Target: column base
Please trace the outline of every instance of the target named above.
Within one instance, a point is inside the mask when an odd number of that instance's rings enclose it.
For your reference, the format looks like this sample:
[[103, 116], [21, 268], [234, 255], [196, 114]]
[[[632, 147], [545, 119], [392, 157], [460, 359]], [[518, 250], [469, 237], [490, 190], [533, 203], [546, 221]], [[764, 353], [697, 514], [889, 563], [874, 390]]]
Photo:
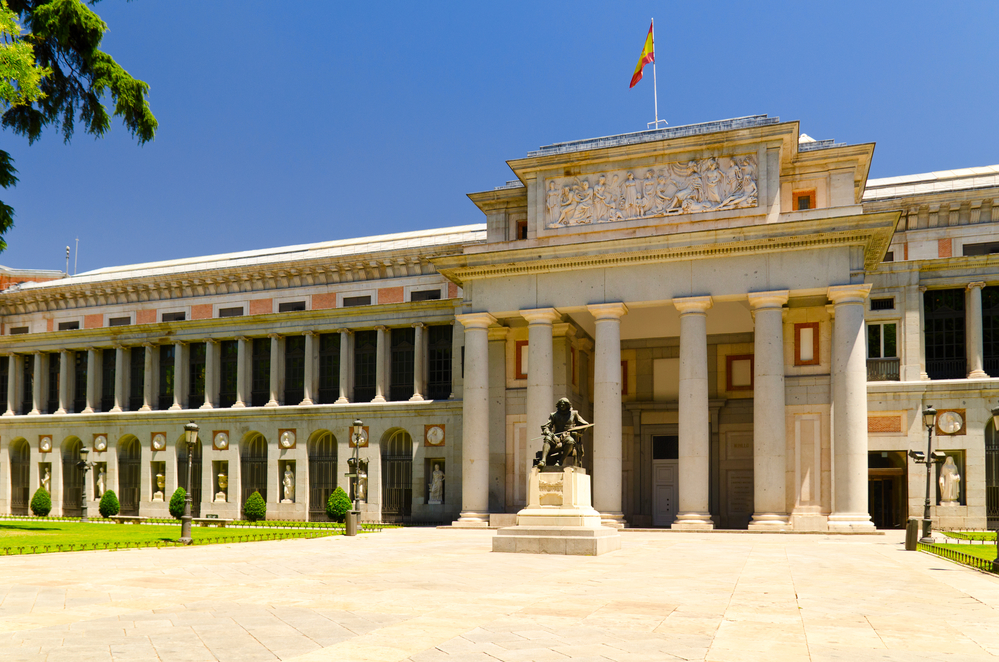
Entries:
[[13, 416], [15, 415], [14, 411], [8, 409], [1, 415], [6, 417], [9, 416]]
[[416, 393], [408, 400], [411, 401], [424, 401], [424, 399], [422, 395], [418, 393]]
[[304, 398], [299, 404], [299, 405], [306, 406], [310, 406], [314, 404], [313, 400], [310, 398]]
[[275, 400], [271, 399], [263, 406], [268, 407], [278, 407], [279, 403]]
[[678, 515], [676, 520], [671, 526], [671, 530], [686, 531], [709, 531], [714, 529], [714, 523], [709, 513], [686, 513]]
[[205, 403], [198, 408], [200, 409], [214, 409], [214, 406], [210, 403], [205, 402], [207, 403]]
[[40, 410], [36, 409], [33, 409], [28, 412], [28, 415], [40, 415]]
[[386, 402], [386, 401], [385, 397], [381, 395], [377, 395], [369, 402], [374, 403], [382, 403]]
[[618, 529], [626, 528], [627, 522], [622, 512], [600, 512], [601, 524], [603, 526]]
[[920, 371], [920, 379], [923, 380], [930, 380], [929, 374], [924, 371]]
[[121, 407], [116, 405], [112, 407], [109, 411], [109, 413], [119, 413], [123, 411]]
[[456, 528], [486, 528], [489, 524], [489, 512], [468, 511], [460, 512], [459, 519], [453, 522], [452, 526]]
[[967, 377], [969, 379], [986, 379], [990, 377], [985, 371], [978, 369], [970, 372]]
[[182, 408], [179, 403], [175, 403], [169, 407], [168, 410], [170, 411], [174, 411], [181, 410]]
[[60, 408], [55, 411], [54, 414], [58, 415], [65, 414], [67, 413], [66, 409], [60, 407]]
[[754, 514], [751, 521], [748, 526], [748, 530], [759, 531], [771, 531], [778, 532], [790, 530], [787, 516], [781, 514], [765, 513], [763, 514]]
[[335, 404], [348, 404], [349, 400], [345, 397], [340, 396], [334, 403]]
[[143, 412], [152, 411], [151, 407], [147, 404], [145, 404], [140, 407], [138, 411]]
[[843, 532], [874, 533], [876, 529], [868, 513], [833, 513], [828, 518], [828, 530], [831, 532]]
[[242, 400], [238, 400], [232, 404], [230, 408], [245, 408], [246, 406], [245, 402], [242, 401]]

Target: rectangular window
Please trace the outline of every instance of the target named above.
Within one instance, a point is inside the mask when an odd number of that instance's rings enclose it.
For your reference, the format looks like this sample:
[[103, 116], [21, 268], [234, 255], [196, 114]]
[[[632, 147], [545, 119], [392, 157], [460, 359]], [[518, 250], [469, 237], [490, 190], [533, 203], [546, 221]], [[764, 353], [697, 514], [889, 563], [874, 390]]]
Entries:
[[143, 406], [144, 398], [144, 365], [146, 348], [141, 346], [131, 347], [129, 352], [130, 356], [130, 382], [128, 407], [130, 411], [136, 411]]
[[100, 407], [102, 411], [106, 412], [111, 410], [114, 406], [116, 371], [116, 350], [113, 348], [106, 348], [101, 351], [101, 378], [102, 382]]
[[172, 322], [185, 321], [186, 317], [186, 312], [170, 312], [168, 313], [162, 313], [161, 318], [161, 322]]
[[815, 208], [815, 190], [809, 191], [796, 191], [792, 194], [793, 202], [793, 210], [810, 210]]
[[270, 338], [255, 338], [252, 342], [252, 365], [251, 406], [257, 407], [266, 405], [270, 397], [271, 340]]
[[897, 358], [896, 339], [896, 323], [868, 323], [868, 358], [876, 359], [881, 358]]
[[9, 332], [9, 335], [13, 335], [28, 334], [29, 332], [29, 327], [25, 326], [20, 327], [12, 327]]
[[131, 317], [129, 316], [121, 317], [109, 318], [108, 322], [108, 326], [112, 327], [123, 326], [131, 325]]
[[527, 379], [529, 349], [527, 340], [515, 341], [515, 379]]
[[278, 303], [278, 312], [287, 312], [306, 311], [306, 301], [297, 301], [295, 302]]
[[449, 325], [428, 326], [428, 380], [426, 397], [435, 400], [444, 400], [450, 397], [452, 390], [452, 347], [453, 327]]
[[219, 342], [219, 350], [220, 354], [219, 361], [219, 407], [230, 407], [235, 403], [236, 399], [238, 368], [238, 341], [233, 340]]
[[820, 361], [819, 356], [819, 322], [812, 322], [810, 323], [797, 323], [794, 325], [795, 337], [795, 365], [818, 365]]
[[754, 371], [754, 355], [731, 355], [726, 357], [726, 389], [729, 391], [750, 391], [753, 389]]
[[206, 353], [206, 343], [192, 343], [189, 349], [189, 371], [190, 377], [189, 408], [199, 408], [204, 401], [205, 395]]
[[883, 298], [871, 299], [870, 309], [873, 311], [888, 310], [892, 310], [895, 308], [894, 301], [894, 296], [889, 298]]
[[48, 353], [48, 382], [47, 405], [46, 411], [53, 414], [59, 407], [60, 379], [59, 380], [61, 358], [61, 354], [57, 352], [53, 353]]
[[164, 344], [159, 346], [159, 378], [158, 401], [158, 409], [163, 410], [169, 409], [173, 403], [175, 383], [175, 356], [176, 349], [174, 345], [170, 344]]
[[284, 405], [298, 405], [304, 398], [304, 370], [306, 357], [305, 352], [305, 336], [290, 336], [285, 339], [285, 382]]
[[888, 251], [885, 255], [883, 262], [893, 262], [894, 258], [893, 251]]
[[391, 328], [391, 348], [390, 373], [391, 377], [389, 399], [393, 401], [408, 400], [414, 393], [415, 328]]
[[999, 242], [987, 242], [983, 243], [964, 244], [962, 248], [964, 256], [987, 255], [997, 253], [999, 253]]
[[961, 379], [966, 377], [965, 320], [965, 290], [963, 289], [929, 290], [924, 293], [924, 321], [926, 370], [930, 379]]
[[87, 393], [88, 369], [88, 351], [77, 351], [73, 353], [74, 361], [74, 388], [73, 411], [78, 413], [83, 411], [86, 407]]
[[354, 402], [370, 402], [375, 396], [376, 373], [377, 331], [371, 330], [369, 331], [359, 331], [355, 333], [354, 362]]
[[339, 398], [340, 356], [341, 333], [327, 333], [319, 335], [319, 381], [318, 404], [332, 404]]
[[33, 368], [34, 360], [34, 355], [26, 355], [22, 357], [22, 378], [23, 388], [21, 408], [21, 414], [27, 414], [33, 409], [34, 372]]
[[435, 289], [433, 290], [429, 290], [415, 291], [411, 292], [410, 299], [413, 302], [433, 300], [439, 300], [441, 297], [441, 293], [440, 289]]
[[0, 357], [0, 404], [6, 411], [8, 392], [8, 383], [11, 357], [7, 356]]
[[366, 296], [343, 297], [343, 307], [348, 307], [370, 305], [371, 303], [371, 295]]
[[678, 460], [678, 436], [666, 435], [654, 435], [652, 438], [652, 448], [653, 460]]
[[571, 365], [571, 381], [573, 386], [578, 386], [577, 371], [577, 350], [575, 347], [571, 347], [570, 351]]
[[518, 240], [524, 240], [528, 239], [528, 225], [526, 220], [521, 220], [517, 222], [516, 229], [516, 235]]
[[218, 311], [218, 317], [221, 318], [234, 317], [243, 316], [243, 310], [244, 310], [242, 306], [235, 307], [221, 308]]
[[58, 331], [71, 330], [77, 330], [81, 327], [79, 321], [72, 321], [70, 322], [60, 322], [58, 325]]

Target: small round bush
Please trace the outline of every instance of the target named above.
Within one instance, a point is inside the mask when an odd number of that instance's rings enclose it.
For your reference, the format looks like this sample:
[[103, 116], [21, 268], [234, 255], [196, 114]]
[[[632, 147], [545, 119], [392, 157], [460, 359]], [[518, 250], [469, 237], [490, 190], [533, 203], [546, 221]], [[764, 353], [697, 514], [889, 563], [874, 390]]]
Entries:
[[352, 504], [347, 494], [341, 487], [337, 487], [330, 496], [326, 505], [326, 512], [330, 520], [343, 523], [346, 513], [351, 510]]
[[185, 501], [186, 497], [186, 492], [184, 488], [178, 487], [173, 494], [169, 502], [169, 513], [176, 519], [181, 519], [184, 514]]
[[266, 513], [266, 504], [259, 491], [255, 491], [246, 501], [243, 508], [244, 514], [247, 520], [252, 521], [257, 521], [265, 519]]
[[48, 515], [52, 508], [52, 504], [50, 494], [44, 488], [39, 487], [32, 497], [30, 504], [30, 509], [34, 515], [43, 517]]
[[119, 514], [120, 510], [120, 506], [118, 498], [113, 490], [106, 490], [102, 496], [99, 503], [99, 511], [102, 517], [107, 518]]

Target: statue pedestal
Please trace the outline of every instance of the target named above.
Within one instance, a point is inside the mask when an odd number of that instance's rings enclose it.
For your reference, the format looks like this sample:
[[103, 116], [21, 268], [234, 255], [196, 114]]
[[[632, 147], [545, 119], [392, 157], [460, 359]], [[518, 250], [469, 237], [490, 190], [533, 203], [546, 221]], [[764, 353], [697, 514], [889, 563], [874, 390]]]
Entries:
[[528, 488], [528, 505], [518, 513], [516, 526], [501, 528], [493, 539], [493, 552], [507, 552], [576, 555], [598, 555], [619, 549], [621, 545], [620, 535], [615, 528], [602, 526], [600, 514], [591, 505], [590, 478], [583, 469], [574, 467], [539, 470], [535, 466], [530, 473]]
[[160, 491], [158, 491], [153, 494], [152, 501], [156, 502], [160, 502], [164, 501], [164, 493]]

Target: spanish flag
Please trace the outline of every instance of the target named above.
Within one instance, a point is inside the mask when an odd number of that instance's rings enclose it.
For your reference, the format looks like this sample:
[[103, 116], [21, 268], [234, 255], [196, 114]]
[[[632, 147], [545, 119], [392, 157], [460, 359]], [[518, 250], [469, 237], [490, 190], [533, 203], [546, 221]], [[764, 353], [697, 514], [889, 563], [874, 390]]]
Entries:
[[655, 61], [653, 30], [653, 23], [650, 23], [650, 28], [646, 39], [635, 71], [631, 81], [630, 88], [635, 86], [643, 77], [643, 70], [644, 66]]

